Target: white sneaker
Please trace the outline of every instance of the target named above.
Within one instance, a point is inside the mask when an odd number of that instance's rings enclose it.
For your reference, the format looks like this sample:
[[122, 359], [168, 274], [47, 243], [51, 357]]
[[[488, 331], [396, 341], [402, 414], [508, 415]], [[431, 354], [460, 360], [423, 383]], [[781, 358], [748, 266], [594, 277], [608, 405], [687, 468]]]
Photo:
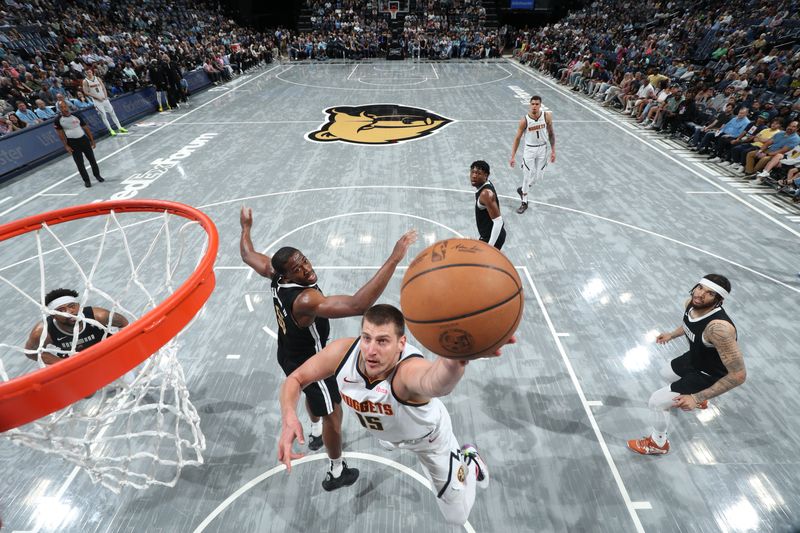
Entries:
[[708, 159], [708, 163], [717, 163], [721, 162], [721, 158], [717, 157], [715, 157], [709, 160]]
[[770, 173], [767, 171], [762, 171], [757, 174], [757, 178], [760, 179], [766, 178], [769, 177]]
[[754, 184], [758, 184], [759, 185], [764, 183], [762, 178], [759, 174], [753, 182]]
[[479, 454], [477, 448], [471, 444], [466, 444], [462, 446], [461, 451], [468, 465], [472, 466], [473, 462], [477, 464], [476, 482], [478, 486], [484, 489], [488, 487], [489, 483], [489, 474], [487, 466]]

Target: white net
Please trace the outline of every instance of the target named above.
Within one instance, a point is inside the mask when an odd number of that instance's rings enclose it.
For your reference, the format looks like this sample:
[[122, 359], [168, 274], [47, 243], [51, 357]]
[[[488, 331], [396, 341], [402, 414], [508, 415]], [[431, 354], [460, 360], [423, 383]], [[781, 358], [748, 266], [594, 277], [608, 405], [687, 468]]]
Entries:
[[[52, 226], [43, 225], [41, 229], [3, 242], [0, 257], [11, 264], [0, 268], [0, 290], [5, 302], [15, 302], [17, 320], [0, 326], [0, 379], [5, 381], [66, 357], [81, 357], [78, 351], [94, 343], [80, 344], [80, 333], [91, 324], [103, 331], [101, 341], [119, 331], [112, 324], [132, 323], [172, 294], [195, 269], [208, 244], [208, 236], [199, 223], [165, 213], [111, 213], [106, 216], [97, 216]], [[154, 484], [174, 486], [184, 466], [202, 464], [205, 442], [197, 411], [190, 400], [183, 369], [177, 356], [183, 338], [180, 334], [126, 375], [87, 398], [50, 415], [1, 435], [18, 444], [59, 456], [83, 468], [93, 480], [117, 493], [124, 485], [142, 489]], [[75, 315], [47, 308], [44, 295], [56, 288], [68, 288], [77, 291], [80, 311]], [[75, 320], [69, 331], [72, 341], [70, 349], [64, 350], [48, 342], [47, 318], [60, 316]], [[108, 320], [102, 323], [83, 314], [87, 306], [104, 316], [107, 310]], [[42, 331], [37, 335], [37, 316]], [[50, 328], [60, 326], [51, 319]]]

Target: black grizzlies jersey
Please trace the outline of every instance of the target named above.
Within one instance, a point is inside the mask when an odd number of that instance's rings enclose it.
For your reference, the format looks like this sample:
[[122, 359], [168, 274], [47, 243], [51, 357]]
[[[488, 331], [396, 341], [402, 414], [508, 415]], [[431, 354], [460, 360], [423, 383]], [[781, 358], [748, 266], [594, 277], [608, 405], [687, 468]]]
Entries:
[[[60, 350], [68, 352], [72, 351], [73, 343], [73, 333], [70, 328], [68, 332], [61, 329], [57, 326], [52, 316], [48, 316], [47, 321], [47, 331], [52, 343]], [[79, 332], [76, 344], [75, 351], [79, 352], [103, 340], [104, 336], [111, 336], [101, 328], [88, 323], [83, 323], [83, 329]], [[94, 319], [94, 315], [92, 307], [88, 306], [83, 308], [83, 315], [89, 319]], [[67, 358], [68, 354], [57, 353], [56, 356], [62, 358]]]
[[290, 359], [298, 363], [302, 363], [326, 346], [330, 330], [330, 324], [327, 318], [316, 317], [313, 323], [307, 327], [301, 327], [297, 325], [291, 312], [296, 298], [304, 291], [309, 289], [321, 291], [317, 285], [307, 286], [291, 283], [280, 283], [276, 276], [271, 283], [274, 305], [279, 328], [278, 335], [278, 362]]
[[[491, 236], [493, 223], [486, 206], [481, 205], [479, 200], [481, 192], [485, 189], [491, 190], [497, 199], [497, 193], [491, 181], [487, 180], [483, 185], [476, 190], [475, 195], [475, 214], [478, 231], [480, 236], [481, 241], [488, 242]], [[504, 226], [502, 231], [506, 230]]]
[[704, 330], [711, 321], [718, 320], [727, 322], [735, 327], [732, 321], [720, 306], [700, 317], [694, 318], [690, 317], [691, 306], [687, 306], [683, 319], [683, 328], [690, 345], [689, 352], [692, 365], [697, 369], [713, 377], [718, 378], [725, 376], [728, 372], [722, 361], [716, 348], [712, 345], [706, 343], [703, 338]]

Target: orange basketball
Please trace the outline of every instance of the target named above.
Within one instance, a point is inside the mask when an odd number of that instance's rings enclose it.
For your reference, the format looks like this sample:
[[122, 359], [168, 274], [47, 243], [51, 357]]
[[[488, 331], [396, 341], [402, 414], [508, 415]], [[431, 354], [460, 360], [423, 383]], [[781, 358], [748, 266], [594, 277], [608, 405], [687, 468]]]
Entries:
[[402, 281], [400, 302], [409, 330], [419, 342], [432, 352], [453, 359], [460, 359], [481, 354], [490, 354], [506, 343], [516, 330], [523, 313], [524, 299], [521, 281], [512, 263], [497, 249], [481, 241], [469, 239], [450, 239], [435, 243], [421, 252], [411, 263]]

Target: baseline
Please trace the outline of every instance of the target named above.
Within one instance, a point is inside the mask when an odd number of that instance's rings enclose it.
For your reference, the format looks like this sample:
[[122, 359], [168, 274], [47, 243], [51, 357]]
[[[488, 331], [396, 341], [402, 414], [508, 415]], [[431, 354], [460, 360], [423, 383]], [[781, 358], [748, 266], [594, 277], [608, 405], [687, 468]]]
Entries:
[[[476, 87], [499, 82], [509, 78], [514, 75], [499, 64], [489, 63], [496, 66], [507, 74], [502, 77], [487, 81], [469, 84], [440, 87], [398, 88], [397, 90], [415, 91], [432, 90], [447, 90]], [[377, 89], [371, 88], [345, 87], [341, 87], [321, 85], [316, 85], [293, 81], [285, 78], [281, 76], [296, 66], [292, 65], [284, 71], [276, 75], [275, 78], [285, 83], [315, 89], [337, 90], [352, 91], [374, 91]]]

